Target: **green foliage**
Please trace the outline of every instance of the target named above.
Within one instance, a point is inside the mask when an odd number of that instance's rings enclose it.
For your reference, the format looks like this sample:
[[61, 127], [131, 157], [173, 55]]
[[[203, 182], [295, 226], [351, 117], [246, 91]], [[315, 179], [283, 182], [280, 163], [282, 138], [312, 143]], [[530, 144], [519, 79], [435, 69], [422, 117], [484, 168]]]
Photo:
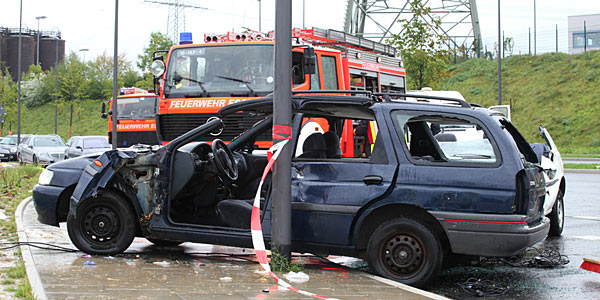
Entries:
[[404, 60], [407, 73], [407, 81], [409, 89], [420, 89], [426, 86], [438, 88], [441, 79], [447, 76], [449, 50], [442, 49], [442, 45], [446, 39], [444, 35], [436, 33], [440, 31], [441, 19], [430, 16], [431, 8], [425, 6], [421, 0], [413, 0], [409, 2], [414, 15], [410, 20], [398, 20], [402, 27], [400, 34], [393, 34], [388, 43], [395, 46], [400, 50]]
[[153, 54], [155, 51], [162, 50], [169, 50], [172, 45], [174, 44], [172, 40], [164, 34], [160, 32], [152, 32], [150, 36], [150, 40], [148, 46], [143, 49], [143, 54], [138, 55], [138, 60], [137, 65], [142, 71], [145, 75], [150, 74], [150, 66], [152, 62]]
[[[503, 104], [511, 104], [513, 122], [529, 142], [542, 142], [537, 129], [538, 125], [544, 125], [551, 134], [561, 153], [600, 153], [600, 102], [600, 91], [597, 86], [600, 79], [595, 75], [600, 64], [600, 50], [583, 54], [571, 55], [563, 53], [550, 53], [536, 56], [524, 55], [511, 56], [502, 60], [503, 66], [502, 86]], [[450, 77], [443, 80], [440, 89], [460, 91], [469, 102], [481, 104], [486, 107], [497, 104], [497, 62], [483, 59], [473, 59], [450, 67]]]
[[281, 254], [276, 250], [272, 250], [271, 258], [270, 262], [270, 266], [273, 272], [280, 272], [284, 273], [293, 272], [300, 272], [304, 270], [304, 265], [301, 261], [293, 262], [289, 259]]

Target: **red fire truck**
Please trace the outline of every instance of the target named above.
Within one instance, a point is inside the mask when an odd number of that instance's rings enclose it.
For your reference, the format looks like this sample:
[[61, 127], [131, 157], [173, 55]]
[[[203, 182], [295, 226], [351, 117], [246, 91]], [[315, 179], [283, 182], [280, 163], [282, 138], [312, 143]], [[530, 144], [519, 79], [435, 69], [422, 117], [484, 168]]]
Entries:
[[[156, 108], [158, 98], [156, 94], [137, 88], [121, 88], [117, 100], [118, 115], [117, 116], [117, 142], [118, 147], [127, 147], [139, 143], [151, 145], [159, 144], [156, 132], [155, 120]], [[114, 108], [112, 98], [108, 101], [109, 109], [108, 116], [105, 112], [105, 104], [102, 102], [102, 118], [108, 118], [108, 134], [109, 142], [112, 143], [112, 134], [113, 124], [112, 111]]]
[[[243, 34], [230, 32], [223, 35], [205, 34], [204, 43], [194, 45], [190, 40], [182, 39], [182, 44], [173, 46], [166, 54], [166, 59], [160, 56], [154, 58], [153, 68], [160, 98], [158, 102], [157, 131], [159, 140], [165, 143], [190, 130], [204, 123], [222, 107], [231, 103], [265, 96], [273, 91], [274, 77], [274, 43], [271, 33], [267, 35], [251, 31]], [[339, 31], [314, 28], [310, 29], [293, 29], [292, 64], [292, 86], [294, 91], [311, 90], [369, 90], [374, 92], [389, 91], [405, 92], [405, 72], [402, 61], [396, 49], [390, 46], [347, 34]], [[232, 140], [240, 127], [247, 128], [258, 120], [249, 115], [237, 114], [224, 119], [225, 127], [219, 137], [224, 141]], [[256, 145], [260, 148], [268, 148], [271, 144], [271, 134], [267, 133], [257, 139]], [[305, 63], [308, 57], [314, 61], [315, 72], [305, 72], [311, 67]], [[343, 149], [344, 154], [350, 156], [349, 152], [353, 145], [348, 144], [347, 151]]]

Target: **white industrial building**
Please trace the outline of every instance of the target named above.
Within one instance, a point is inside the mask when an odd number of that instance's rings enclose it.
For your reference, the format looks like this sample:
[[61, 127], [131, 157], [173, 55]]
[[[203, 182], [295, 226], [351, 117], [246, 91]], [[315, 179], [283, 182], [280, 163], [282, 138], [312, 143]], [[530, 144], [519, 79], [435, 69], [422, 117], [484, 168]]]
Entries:
[[588, 15], [568, 16], [568, 50], [569, 54], [583, 53], [585, 51], [600, 50], [600, 14], [592, 14]]

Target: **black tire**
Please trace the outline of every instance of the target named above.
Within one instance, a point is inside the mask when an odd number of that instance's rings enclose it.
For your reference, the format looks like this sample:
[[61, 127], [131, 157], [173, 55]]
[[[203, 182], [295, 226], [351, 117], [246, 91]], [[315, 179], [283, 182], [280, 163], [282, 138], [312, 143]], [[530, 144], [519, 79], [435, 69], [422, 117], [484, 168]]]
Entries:
[[441, 244], [438, 237], [425, 225], [416, 220], [408, 218], [396, 218], [383, 223], [374, 230], [367, 247], [367, 260], [371, 270], [381, 276], [406, 284], [418, 287], [422, 287], [434, 278], [440, 271], [443, 260], [443, 253]]
[[133, 240], [137, 228], [135, 212], [125, 200], [113, 193], [107, 192], [99, 193], [98, 197], [85, 199], [77, 206], [76, 213], [77, 219], [70, 211], [67, 218], [67, 226], [69, 237], [76, 247], [82, 251], [90, 254], [107, 255], [112, 255], [121, 253], [129, 247]]
[[180, 241], [175, 241], [163, 240], [151, 238], [145, 238], [152, 243], [157, 246], [166, 247], [173, 247], [178, 246], [184, 242]]
[[554, 204], [551, 212], [548, 216], [550, 220], [550, 228], [548, 236], [556, 237], [561, 235], [564, 227], [564, 203], [563, 199], [564, 197], [564, 193], [562, 189], [557, 193], [557, 198]]
[[32, 160], [32, 164], [34, 165], [38, 165], [37, 157], [34, 155], [33, 154]]
[[17, 156], [17, 160], [19, 164], [19, 165], [23, 165], [24, 163], [22, 160], [21, 156], [19, 153]]

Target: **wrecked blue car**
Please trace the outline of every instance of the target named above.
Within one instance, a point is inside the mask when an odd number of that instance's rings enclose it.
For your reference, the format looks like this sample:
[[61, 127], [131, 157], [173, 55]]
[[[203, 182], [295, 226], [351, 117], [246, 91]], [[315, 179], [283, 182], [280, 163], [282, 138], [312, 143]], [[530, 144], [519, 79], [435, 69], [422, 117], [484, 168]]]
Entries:
[[[545, 185], [535, 153], [511, 123], [498, 113], [454, 99], [430, 103], [402, 101], [384, 101], [378, 96], [305, 95], [293, 97], [292, 176], [292, 251], [362, 257], [368, 261], [371, 271], [385, 277], [420, 287], [436, 276], [447, 253], [490, 256], [512, 256], [543, 239], [548, 233], [549, 223], [543, 212]], [[161, 147], [140, 146], [123, 151], [108, 151], [85, 168], [71, 198], [67, 222], [69, 236], [75, 245], [84, 252], [105, 255], [119, 253], [127, 249], [137, 235], [155, 242], [176, 244], [186, 241], [234, 246], [251, 247], [250, 215], [261, 174], [267, 163], [265, 150], [256, 149], [255, 141], [259, 136], [272, 134], [272, 99], [264, 98], [237, 103], [219, 110], [219, 116]], [[240, 134], [228, 144], [216, 138], [229, 117], [240, 112], [262, 117], [261, 121], [248, 128], [239, 128]], [[267, 246], [271, 231], [271, 188], [268, 179], [261, 192], [261, 218]], [[457, 137], [452, 130], [467, 126], [474, 128], [469, 138]], [[367, 126], [371, 135], [359, 136], [359, 126]]]

